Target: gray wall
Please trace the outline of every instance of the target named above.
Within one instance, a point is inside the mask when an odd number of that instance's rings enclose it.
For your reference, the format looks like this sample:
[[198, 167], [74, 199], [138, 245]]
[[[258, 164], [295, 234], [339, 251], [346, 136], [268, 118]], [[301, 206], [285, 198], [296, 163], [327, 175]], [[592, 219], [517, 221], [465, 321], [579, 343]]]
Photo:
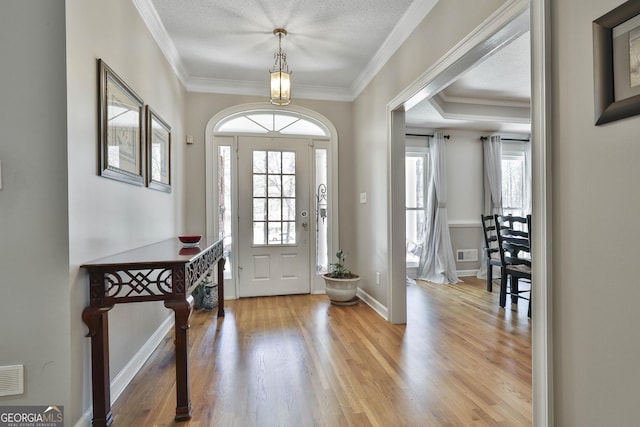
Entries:
[[[0, 397], [0, 404], [65, 405], [66, 425], [73, 425], [91, 404], [89, 344], [80, 314], [88, 302], [86, 273], [78, 268], [81, 263], [179, 234], [184, 222], [183, 154], [181, 145], [172, 146], [174, 191], [168, 194], [111, 180], [97, 176], [97, 82], [96, 59], [102, 58], [171, 125], [175, 140], [184, 140], [184, 90], [146, 28], [131, 1], [26, 1], [11, 0], [0, 5], [0, 90], [3, 95], [0, 117], [3, 187], [0, 191], [0, 311], [2, 318], [0, 325], [0, 365], [24, 364], [26, 383], [24, 395]], [[158, 303], [114, 307], [110, 314], [111, 378], [116, 376], [171, 312]]]
[[64, 1], [29, 2], [10, 0], [0, 5], [0, 89], [2, 100], [0, 107], [0, 160], [2, 164], [2, 188], [0, 192], [0, 335], [0, 365], [25, 364], [25, 391], [24, 395], [0, 397], [0, 405], [55, 404], [68, 406], [71, 402], [69, 378], [72, 367], [69, 359], [70, 325], [68, 238], [66, 114], [65, 33]]
[[[345, 178], [355, 184], [354, 193], [347, 201], [358, 218], [358, 222], [353, 224], [354, 240], [348, 249], [357, 255], [354, 268], [362, 276], [361, 287], [384, 306], [388, 304], [388, 288], [389, 280], [387, 268], [389, 255], [388, 240], [389, 227], [388, 220], [388, 193], [394, 189], [388, 189], [387, 104], [391, 101], [484, 20], [503, 4], [503, 0], [492, 0], [479, 2], [471, 0], [460, 0], [455, 2], [440, 1], [387, 63], [354, 102], [354, 149], [356, 153], [369, 153], [369, 157], [354, 156], [355, 163]], [[368, 204], [356, 205], [357, 192], [368, 192]], [[381, 285], [375, 285], [375, 271], [381, 271]]]
[[553, 319], [554, 403], [557, 426], [629, 426], [638, 424], [638, 387], [640, 376], [637, 362], [640, 358], [640, 330], [637, 326], [640, 289], [633, 273], [638, 263], [635, 247], [640, 239], [640, 228], [636, 224], [640, 201], [635, 187], [640, 180], [638, 161], [640, 157], [640, 115], [601, 126], [594, 126], [594, 99], [592, 33], [592, 21], [623, 3], [619, 0], [565, 0], [552, 2], [551, 48], [553, 96], [552, 174], [553, 180], [553, 268], [552, 275]]

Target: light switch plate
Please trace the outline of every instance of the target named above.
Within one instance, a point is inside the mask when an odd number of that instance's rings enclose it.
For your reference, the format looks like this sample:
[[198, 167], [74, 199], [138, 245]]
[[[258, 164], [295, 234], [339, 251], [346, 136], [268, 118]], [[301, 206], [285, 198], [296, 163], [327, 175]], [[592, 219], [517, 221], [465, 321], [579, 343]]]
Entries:
[[363, 204], [367, 202], [367, 193], [365, 192], [361, 192], [360, 195], [360, 203]]

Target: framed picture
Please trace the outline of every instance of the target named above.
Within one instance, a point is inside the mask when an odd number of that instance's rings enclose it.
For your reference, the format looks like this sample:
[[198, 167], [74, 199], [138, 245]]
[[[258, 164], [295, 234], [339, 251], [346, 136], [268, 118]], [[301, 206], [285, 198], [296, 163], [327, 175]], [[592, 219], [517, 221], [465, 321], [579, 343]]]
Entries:
[[171, 127], [163, 120], [148, 106], [146, 106], [146, 118], [147, 128], [146, 130], [147, 140], [147, 187], [166, 192], [171, 192]]
[[100, 175], [109, 178], [137, 185], [144, 185], [145, 162], [144, 149], [144, 119], [143, 100], [110, 68], [102, 60], [98, 58], [98, 89], [99, 163]]
[[640, 114], [640, 1], [630, 0], [597, 19], [593, 23], [594, 79], [594, 92], [595, 125], [599, 125]]

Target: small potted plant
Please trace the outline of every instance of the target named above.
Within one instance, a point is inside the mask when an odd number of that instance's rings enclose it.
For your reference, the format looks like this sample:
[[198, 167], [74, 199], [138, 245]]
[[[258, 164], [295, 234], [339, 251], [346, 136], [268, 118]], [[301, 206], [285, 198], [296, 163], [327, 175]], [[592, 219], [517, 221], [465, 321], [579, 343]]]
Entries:
[[337, 262], [330, 265], [330, 272], [323, 275], [326, 287], [326, 293], [332, 303], [338, 305], [352, 305], [357, 303], [358, 299], [356, 295], [357, 291], [357, 285], [360, 279], [359, 275], [352, 273], [347, 269], [345, 264], [346, 256], [341, 249], [336, 254]]

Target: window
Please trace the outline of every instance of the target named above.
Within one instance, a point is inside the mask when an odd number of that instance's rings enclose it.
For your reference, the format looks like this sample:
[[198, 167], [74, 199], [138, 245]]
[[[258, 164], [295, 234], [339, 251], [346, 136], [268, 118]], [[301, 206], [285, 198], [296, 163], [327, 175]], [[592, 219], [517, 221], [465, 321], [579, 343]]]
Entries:
[[217, 180], [218, 222], [218, 238], [224, 238], [224, 248], [226, 260], [225, 267], [225, 279], [230, 279], [234, 260], [232, 250], [232, 212], [232, 196], [231, 191], [232, 187], [231, 168], [231, 146], [225, 145], [218, 146], [217, 167], [218, 176]]
[[525, 216], [525, 166], [524, 145], [520, 144], [514, 145], [503, 143], [503, 148], [501, 165], [502, 169], [502, 199], [503, 213], [506, 215], [511, 214], [517, 216]]
[[272, 110], [268, 111], [256, 111], [230, 116], [218, 125], [216, 131], [218, 133], [248, 133], [259, 134], [276, 133], [284, 135], [330, 136], [328, 130], [320, 123], [310, 118], [302, 117], [298, 114]]
[[427, 184], [429, 163], [428, 153], [426, 149], [420, 152], [407, 152], [405, 156], [405, 187], [406, 221], [406, 258], [407, 266], [417, 266], [419, 261], [421, 247], [424, 236], [425, 221], [426, 217]]
[[269, 150], [255, 150], [253, 154], [253, 244], [257, 246], [264, 245], [279, 245], [296, 244], [296, 178], [295, 174], [296, 166], [296, 152]]
[[328, 150], [325, 148], [314, 148], [315, 156], [314, 155], [315, 166], [315, 178], [314, 187], [316, 190], [315, 196], [316, 228], [316, 274], [320, 275], [328, 272], [329, 266], [328, 246], [329, 224], [333, 219], [329, 217], [328, 178]]

